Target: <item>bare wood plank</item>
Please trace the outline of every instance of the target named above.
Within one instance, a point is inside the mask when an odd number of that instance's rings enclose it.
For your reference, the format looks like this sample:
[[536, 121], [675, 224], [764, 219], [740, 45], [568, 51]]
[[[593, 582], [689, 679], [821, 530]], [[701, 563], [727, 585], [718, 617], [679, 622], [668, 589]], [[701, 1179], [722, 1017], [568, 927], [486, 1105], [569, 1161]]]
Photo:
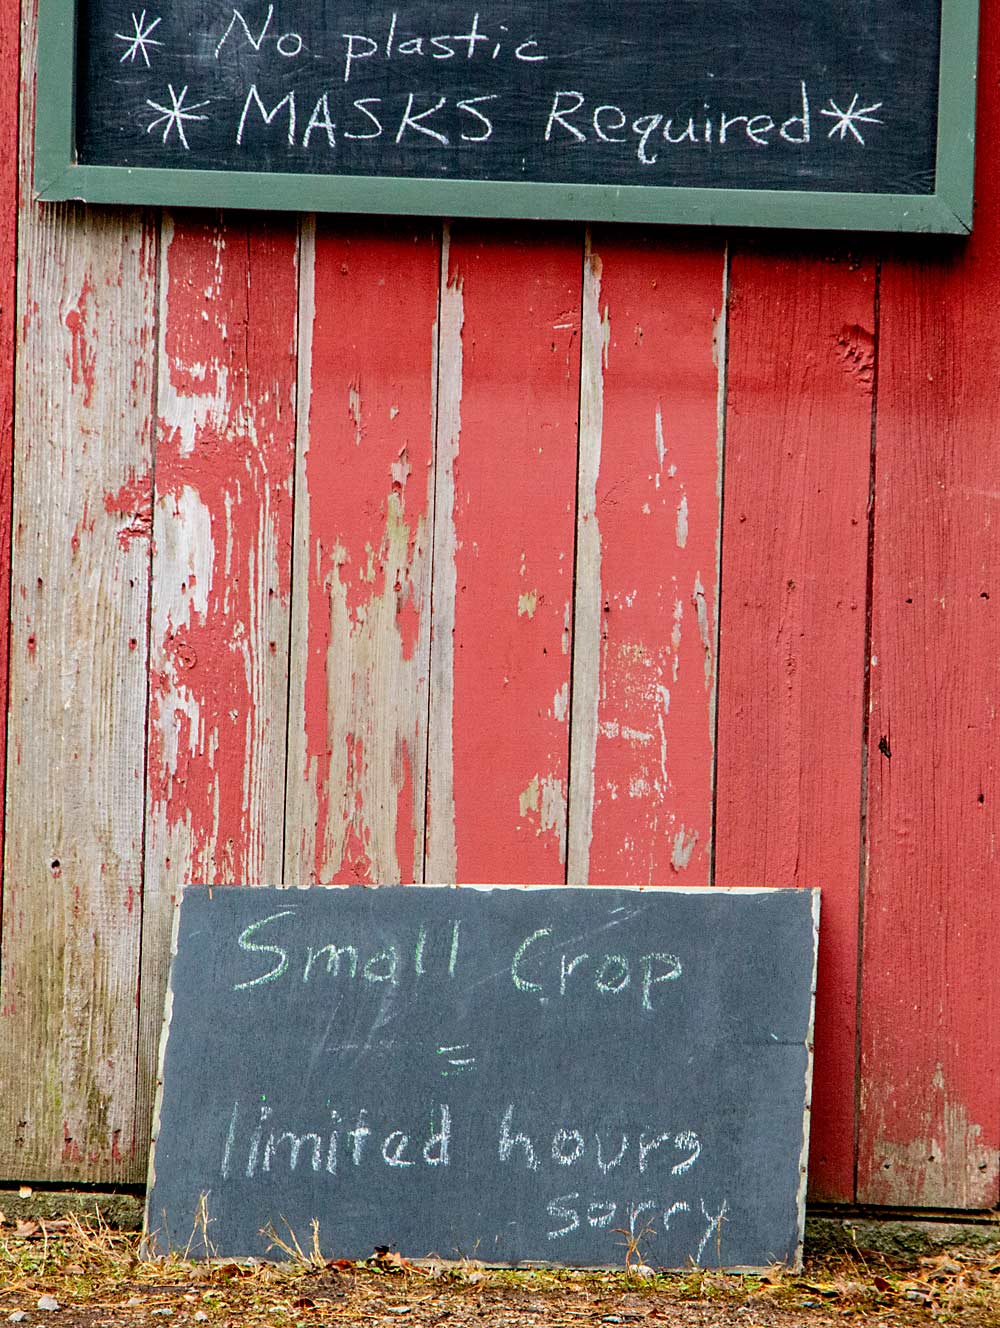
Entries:
[[429, 663], [429, 720], [427, 790], [428, 801], [425, 848], [425, 879], [434, 882], [457, 881], [453, 737], [455, 638], [457, 586], [457, 538], [455, 522], [455, 470], [461, 433], [464, 303], [461, 277], [452, 273], [450, 260], [451, 230], [446, 223], [443, 235], [436, 365], [437, 393], [433, 543], [435, 565], [433, 575], [434, 641]]
[[8, 1177], [120, 1182], [135, 1179], [144, 1164], [144, 1141], [135, 1137], [136, 1011], [139, 954], [151, 447], [151, 396], [154, 362], [156, 237], [141, 215], [32, 206], [29, 195], [35, 31], [33, 5], [24, 5], [21, 142], [16, 426], [8, 805], [0, 1011], [0, 1167]]
[[452, 230], [442, 304], [440, 425], [435, 537], [433, 675], [428, 878], [538, 883], [564, 880], [565, 858], [573, 528], [579, 382], [580, 244], [574, 232], [464, 225]]
[[[9, 72], [0, 86], [0, 610], [0, 699], [3, 717], [0, 727], [0, 770], [6, 777], [7, 711], [9, 672], [10, 620], [9, 615], [13, 458], [16, 279], [19, 179], [19, 159], [18, 154], [20, 13], [18, 4], [0, 8], [0, 69]], [[3, 842], [5, 802], [0, 797], [0, 846]], [[3, 855], [0, 850], [0, 874]]]
[[[865, 1202], [973, 1208], [995, 1207], [1000, 1186], [1000, 1098], [996, 1083], [1000, 1057], [1000, 893], [997, 888], [1000, 812], [995, 773], [996, 718], [1000, 697], [995, 661], [1000, 651], [1000, 504], [996, 421], [1000, 412], [1000, 347], [995, 334], [1000, 286], [1000, 187], [989, 151], [977, 162], [975, 234], [961, 249], [887, 258], [882, 271], [872, 611], [871, 716], [869, 729], [867, 879], [865, 894], [858, 1197]], [[979, 142], [989, 144], [1000, 129], [1000, 13], [982, 7]]]
[[725, 257], [721, 244], [597, 231], [588, 252], [585, 270], [580, 468], [574, 656], [569, 878], [572, 882], [647, 884], [709, 883], [711, 850], [720, 473], [719, 405], [723, 371]]
[[731, 261], [718, 741], [716, 881], [721, 885], [822, 887], [822, 911], [810, 1167], [812, 1197], [847, 1202], [853, 1198], [855, 1109], [854, 1104], [865, 622], [874, 338], [875, 271], [871, 262], [852, 261], [843, 254], [787, 256], [740, 247]]
[[243, 225], [165, 219], [161, 271], [160, 350], [150, 660], [148, 808], [141, 1006], [140, 1121], [148, 1122], [169, 950], [171, 907], [178, 885], [188, 882], [272, 882], [281, 879], [285, 761], [295, 419], [297, 236], [295, 222], [280, 218]]
[[305, 381], [299, 433], [286, 879], [303, 882], [407, 882], [422, 879], [424, 849], [431, 512], [440, 238], [431, 224], [360, 225], [321, 220], [305, 246], [302, 291], [302, 374]]

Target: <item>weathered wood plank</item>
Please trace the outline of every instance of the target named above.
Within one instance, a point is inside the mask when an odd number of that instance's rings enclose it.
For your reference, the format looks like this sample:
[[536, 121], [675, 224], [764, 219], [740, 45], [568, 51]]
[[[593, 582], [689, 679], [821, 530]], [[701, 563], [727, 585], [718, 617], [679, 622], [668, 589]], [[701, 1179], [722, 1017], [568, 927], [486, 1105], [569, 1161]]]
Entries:
[[[867, 857], [862, 998], [861, 1123], [857, 1194], [866, 1202], [966, 1208], [994, 1207], [998, 1200], [1000, 1005], [998, 850], [1000, 820], [995, 771], [996, 718], [1000, 697], [995, 661], [1000, 653], [1000, 494], [997, 487], [1000, 350], [995, 333], [1000, 291], [1000, 184], [988, 149], [979, 157], [975, 232], [963, 247], [887, 258], [882, 274], [873, 577]], [[982, 7], [980, 90], [979, 143], [990, 144], [1000, 129], [1000, 16], [994, 6]]]
[[720, 474], [719, 392], [724, 370], [724, 253], [721, 243], [596, 231], [588, 251], [585, 273], [574, 657], [569, 881], [644, 884], [709, 883], [711, 849]]
[[538, 883], [564, 880], [568, 762], [568, 723], [581, 297], [581, 245], [576, 231], [464, 225], [452, 230], [443, 287], [434, 573], [433, 684], [431, 702], [430, 816], [427, 879]]
[[790, 256], [740, 247], [731, 259], [716, 820], [716, 880], [720, 885], [821, 886], [822, 911], [810, 1171], [812, 1197], [847, 1202], [853, 1198], [859, 877], [867, 557], [874, 355], [875, 271], [870, 262], [810, 252]]
[[27, 3], [23, 19], [16, 429], [8, 804], [0, 1013], [0, 1170], [11, 1177], [98, 1181], [134, 1180], [144, 1164], [144, 1141], [134, 1135], [137, 1039], [136, 1004], [139, 953], [151, 454], [151, 401], [155, 354], [156, 231], [134, 212], [97, 213], [74, 207], [38, 208], [29, 201], [36, 15]]
[[165, 219], [162, 262], [150, 669], [147, 832], [141, 1006], [140, 1125], [150, 1121], [152, 1078], [165, 987], [173, 896], [182, 882], [269, 882], [281, 879], [295, 423], [297, 240], [295, 223], [287, 219], [245, 224]]
[[306, 882], [406, 882], [422, 879], [427, 735], [431, 505], [440, 245], [439, 229], [429, 224], [362, 225], [321, 220], [304, 244], [302, 294], [302, 399], [298, 453], [286, 880]]
[[[14, 404], [16, 276], [19, 183], [18, 172], [19, 70], [20, 16], [19, 5], [10, 4], [0, 9], [0, 69], [6, 72], [0, 87], [0, 611], [0, 701], [3, 719], [0, 723], [0, 772], [6, 777], [7, 714], [10, 628], [9, 616]], [[2, 874], [5, 799], [0, 795], [0, 870]]]

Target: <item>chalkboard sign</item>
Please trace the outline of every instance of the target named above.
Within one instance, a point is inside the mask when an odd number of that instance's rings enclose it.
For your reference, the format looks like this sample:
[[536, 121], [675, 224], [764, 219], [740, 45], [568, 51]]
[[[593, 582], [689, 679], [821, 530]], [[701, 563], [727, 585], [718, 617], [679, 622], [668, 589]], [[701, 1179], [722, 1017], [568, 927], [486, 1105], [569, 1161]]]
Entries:
[[40, 198], [455, 215], [837, 227], [965, 232], [970, 228], [978, 0], [837, 0], [676, 0], [666, 8], [659, 0], [497, 0], [337, 0], [178, 0], [168, 5], [122, 0], [41, 0], [35, 187]]
[[382, 887], [307, 890], [189, 888], [181, 905], [170, 984], [147, 1214], [148, 1247], [235, 1256], [268, 1255], [268, 1228], [308, 1241], [314, 1220], [327, 1257], [366, 1257], [383, 1245], [411, 1256], [621, 1267], [630, 1241], [651, 1265], [749, 1267], [800, 1261], [819, 892], [771, 891]]

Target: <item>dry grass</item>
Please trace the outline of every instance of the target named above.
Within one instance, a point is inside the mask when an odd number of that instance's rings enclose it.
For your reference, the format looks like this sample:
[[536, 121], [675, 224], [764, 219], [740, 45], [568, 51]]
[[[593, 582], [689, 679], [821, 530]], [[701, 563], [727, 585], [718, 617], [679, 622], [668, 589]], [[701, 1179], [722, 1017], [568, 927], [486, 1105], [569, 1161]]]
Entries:
[[362, 1262], [324, 1259], [317, 1226], [302, 1235], [289, 1229], [268, 1231], [276, 1262], [243, 1264], [218, 1259], [196, 1262], [177, 1256], [144, 1262], [137, 1237], [111, 1230], [104, 1223], [67, 1220], [0, 1224], [0, 1320], [59, 1328], [149, 1328], [167, 1324], [195, 1328], [307, 1328], [326, 1323], [447, 1325], [457, 1328], [482, 1320], [501, 1328], [535, 1328], [539, 1325], [630, 1324], [646, 1319], [699, 1328], [817, 1328], [851, 1321], [882, 1328], [935, 1322], [973, 1328], [1000, 1328], [1000, 1261], [997, 1256], [956, 1251], [904, 1268], [863, 1252], [808, 1264], [803, 1276], [792, 1276], [780, 1267], [758, 1275], [724, 1275], [700, 1269], [664, 1274], [644, 1266], [639, 1249], [629, 1244], [619, 1272], [488, 1269], [474, 1262], [414, 1264], [389, 1251]]

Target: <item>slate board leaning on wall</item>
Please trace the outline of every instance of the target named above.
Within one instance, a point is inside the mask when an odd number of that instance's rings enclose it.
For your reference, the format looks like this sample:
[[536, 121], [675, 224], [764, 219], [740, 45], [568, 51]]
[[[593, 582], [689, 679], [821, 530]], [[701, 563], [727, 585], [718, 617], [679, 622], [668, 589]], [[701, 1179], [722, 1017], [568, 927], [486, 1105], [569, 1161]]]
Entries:
[[167, 1009], [147, 1215], [148, 1249], [266, 1256], [268, 1226], [308, 1239], [314, 1218], [327, 1257], [367, 1257], [377, 1245], [411, 1256], [612, 1266], [622, 1264], [629, 1236], [651, 1265], [745, 1267], [800, 1262], [819, 891], [425, 887], [187, 890], [180, 905]]

